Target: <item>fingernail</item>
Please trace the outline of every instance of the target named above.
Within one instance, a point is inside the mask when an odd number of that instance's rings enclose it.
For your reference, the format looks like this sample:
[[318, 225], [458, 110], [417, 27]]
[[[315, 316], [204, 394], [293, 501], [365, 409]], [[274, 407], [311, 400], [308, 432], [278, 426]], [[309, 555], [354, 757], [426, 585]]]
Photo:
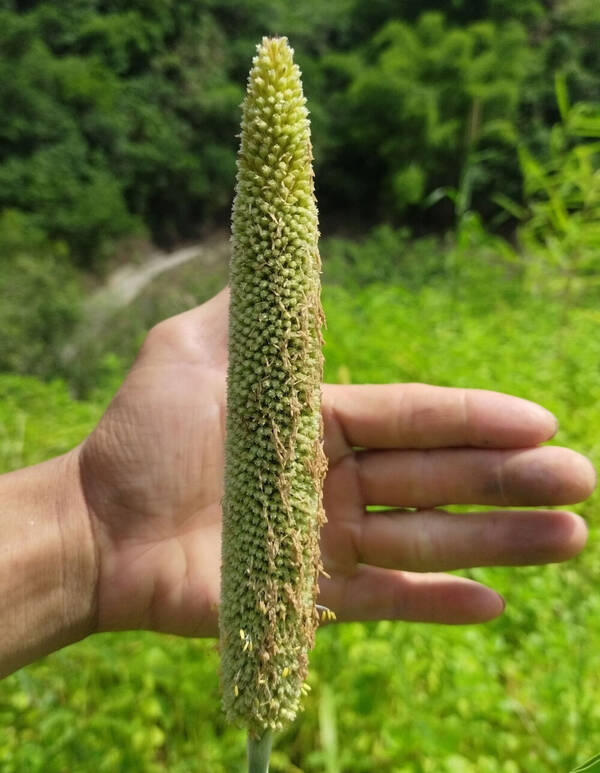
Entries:
[[559, 428], [559, 422], [557, 418], [553, 413], [537, 403], [532, 403], [532, 417], [534, 416], [539, 421], [547, 422], [553, 426], [552, 437], [555, 435]]
[[502, 605], [502, 609], [501, 614], [505, 611], [506, 607], [506, 600], [500, 593], [497, 594], [501, 601]]

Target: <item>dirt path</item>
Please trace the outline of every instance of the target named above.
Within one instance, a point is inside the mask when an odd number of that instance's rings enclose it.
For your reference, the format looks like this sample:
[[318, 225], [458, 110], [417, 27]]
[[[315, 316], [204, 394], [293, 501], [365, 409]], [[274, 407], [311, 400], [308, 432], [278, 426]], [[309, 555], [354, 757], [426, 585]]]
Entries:
[[203, 269], [213, 268], [222, 263], [228, 245], [225, 235], [221, 234], [204, 242], [182, 248], [170, 253], [153, 252], [143, 264], [127, 264], [114, 271], [103, 286], [91, 295], [85, 303], [85, 311], [95, 318], [101, 309], [107, 312], [126, 306], [134, 300], [150, 282], [160, 275], [194, 259], [198, 260]]
[[197, 261], [199, 270], [207, 273], [224, 265], [229, 259], [229, 238], [224, 232], [215, 234], [201, 243], [183, 247], [170, 253], [156, 251], [150, 254], [143, 263], [123, 265], [110, 274], [105, 283], [83, 301], [83, 321], [75, 331], [70, 341], [63, 349], [61, 355], [63, 362], [68, 363], [87, 347], [88, 343], [101, 334], [110, 321], [116, 311], [127, 306], [153, 281], [162, 275], [188, 262]]

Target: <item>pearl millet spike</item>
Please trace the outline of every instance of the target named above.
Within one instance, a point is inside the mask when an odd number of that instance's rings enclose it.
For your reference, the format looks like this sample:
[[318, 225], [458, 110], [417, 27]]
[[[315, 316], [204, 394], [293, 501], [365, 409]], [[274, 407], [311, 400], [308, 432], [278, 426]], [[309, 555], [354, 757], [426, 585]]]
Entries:
[[220, 611], [221, 667], [224, 709], [230, 720], [249, 729], [250, 771], [267, 771], [271, 731], [296, 718], [318, 617], [315, 603], [320, 562], [318, 540], [323, 518], [322, 487], [326, 466], [323, 450], [320, 404], [323, 315], [320, 302], [320, 260], [318, 250], [318, 220], [314, 189], [309, 121], [298, 68], [286, 38], [263, 38], [253, 62], [244, 102], [235, 199], [233, 204], [225, 481], [223, 508], [222, 582]]

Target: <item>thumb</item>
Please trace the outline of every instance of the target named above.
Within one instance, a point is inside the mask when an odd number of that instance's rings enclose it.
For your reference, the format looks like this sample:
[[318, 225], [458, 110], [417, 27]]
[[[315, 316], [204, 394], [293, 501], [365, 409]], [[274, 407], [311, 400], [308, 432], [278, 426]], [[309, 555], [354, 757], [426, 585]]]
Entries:
[[225, 287], [222, 291], [205, 303], [190, 310], [164, 320], [156, 325], [149, 331], [136, 361], [136, 365], [179, 363], [201, 364], [205, 367], [221, 369], [225, 368], [227, 363], [229, 288]]

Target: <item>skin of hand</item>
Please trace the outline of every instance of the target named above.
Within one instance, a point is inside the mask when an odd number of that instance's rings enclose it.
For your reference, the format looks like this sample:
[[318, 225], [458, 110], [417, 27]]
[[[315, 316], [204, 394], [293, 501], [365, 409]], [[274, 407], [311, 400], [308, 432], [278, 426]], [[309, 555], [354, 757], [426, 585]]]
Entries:
[[[444, 570], [489, 565], [538, 564], [566, 560], [581, 551], [588, 533], [581, 517], [563, 510], [501, 510], [493, 508], [559, 505], [584, 500], [595, 487], [595, 472], [587, 459], [569, 449], [539, 446], [555, 434], [558, 422], [540, 405], [498, 393], [410, 384], [323, 386], [325, 448], [329, 465], [323, 494], [327, 518], [321, 541], [324, 567], [329, 577], [321, 580], [319, 603], [331, 608], [340, 620], [396, 619], [450, 623], [484, 622], [502, 613], [505, 601], [494, 591], [470, 580], [446, 574]], [[224, 291], [204, 305], [159, 324], [149, 334], [132, 369], [98, 425], [85, 442], [70, 453], [77, 458], [80, 491], [91, 523], [96, 582], [90, 603], [89, 631], [143, 628], [186, 635], [216, 635], [219, 593], [221, 509], [223, 474], [228, 292]], [[439, 508], [452, 504], [477, 504], [491, 508], [478, 513], [450, 514]], [[393, 510], [367, 511], [367, 505], [389, 505]]]

